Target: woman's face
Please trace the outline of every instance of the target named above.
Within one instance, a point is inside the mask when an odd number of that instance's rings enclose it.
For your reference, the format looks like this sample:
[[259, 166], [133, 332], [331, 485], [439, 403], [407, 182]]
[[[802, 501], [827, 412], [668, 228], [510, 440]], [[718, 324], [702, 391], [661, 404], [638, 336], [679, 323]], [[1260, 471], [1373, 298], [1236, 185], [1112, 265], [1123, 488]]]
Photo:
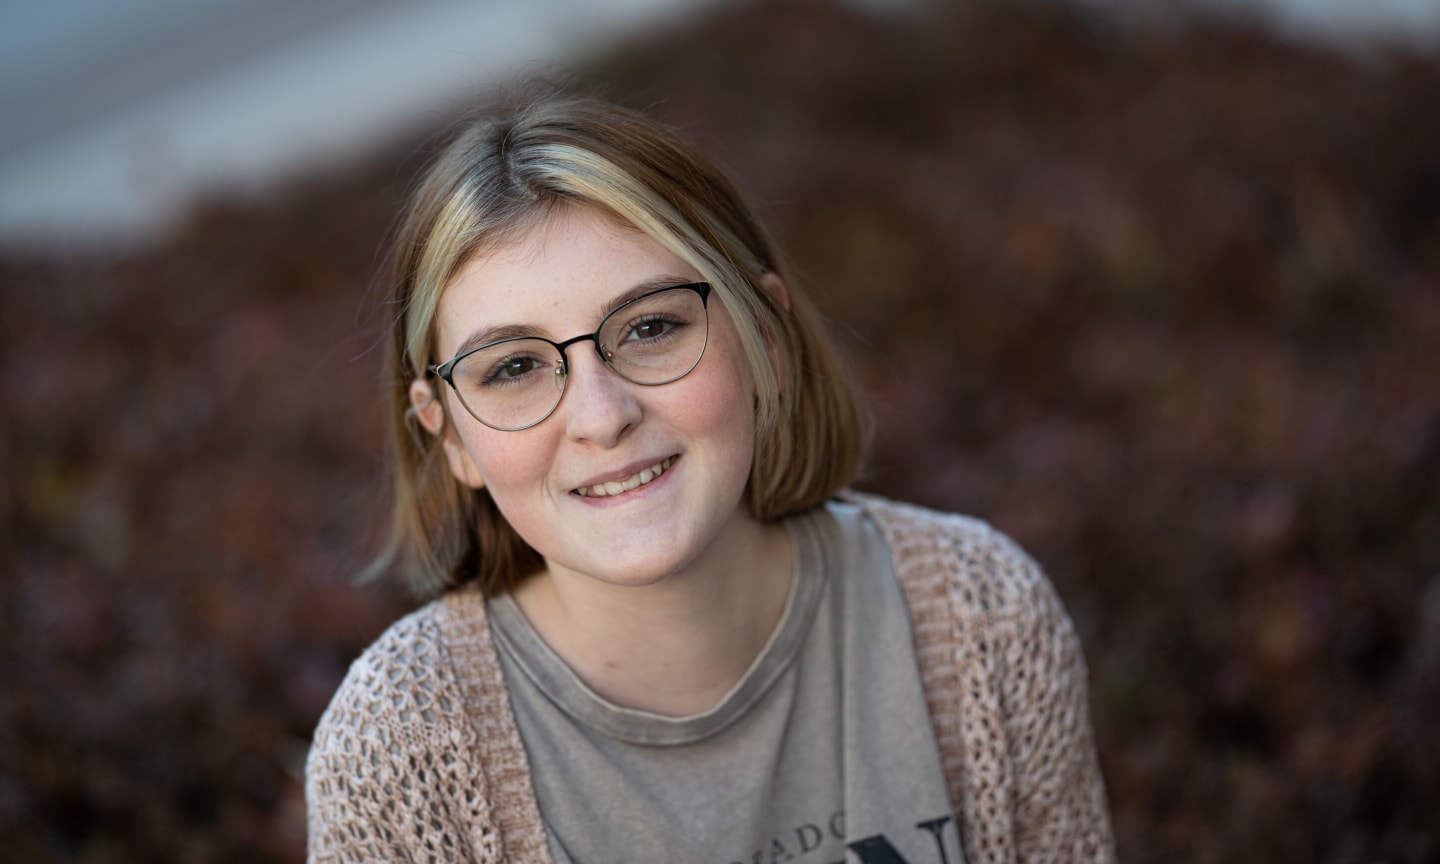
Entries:
[[[699, 364], [682, 379], [660, 386], [635, 385], [604, 366], [588, 340], [568, 347], [569, 374], [559, 406], [544, 422], [520, 431], [496, 431], [470, 416], [449, 386], [437, 383], [453, 425], [445, 447], [453, 473], [463, 482], [486, 488], [515, 531], [543, 556], [552, 575], [579, 574], [615, 584], [646, 585], [684, 571], [706, 572], [705, 561], [721, 561], [725, 550], [759, 528], [742, 503], [754, 453], [754, 394], [751, 376], [732, 320], [713, 293], [709, 305], [709, 340]], [[616, 300], [640, 287], [697, 282], [699, 273], [641, 232], [623, 226], [590, 208], [565, 208], [492, 253], [467, 261], [444, 291], [437, 314], [438, 357], [449, 358], [479, 331], [529, 332], [559, 342], [594, 331]], [[411, 392], [431, 428], [438, 416], [423, 384]], [[592, 486], [638, 480], [647, 482], [619, 494], [597, 495]]]

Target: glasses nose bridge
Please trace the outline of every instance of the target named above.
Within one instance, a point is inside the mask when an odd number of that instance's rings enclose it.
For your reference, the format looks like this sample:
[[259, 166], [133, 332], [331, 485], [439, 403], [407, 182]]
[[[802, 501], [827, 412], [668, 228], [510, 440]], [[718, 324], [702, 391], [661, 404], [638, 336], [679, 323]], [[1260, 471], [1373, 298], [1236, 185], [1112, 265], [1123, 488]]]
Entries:
[[611, 366], [610, 358], [606, 356], [604, 349], [599, 338], [600, 334], [598, 330], [591, 333], [577, 336], [559, 343], [552, 343], [556, 348], [562, 359], [562, 367], [563, 373], [567, 378], [569, 374], [569, 363], [568, 348], [575, 344], [587, 341], [591, 342], [598, 357], [607, 367]]

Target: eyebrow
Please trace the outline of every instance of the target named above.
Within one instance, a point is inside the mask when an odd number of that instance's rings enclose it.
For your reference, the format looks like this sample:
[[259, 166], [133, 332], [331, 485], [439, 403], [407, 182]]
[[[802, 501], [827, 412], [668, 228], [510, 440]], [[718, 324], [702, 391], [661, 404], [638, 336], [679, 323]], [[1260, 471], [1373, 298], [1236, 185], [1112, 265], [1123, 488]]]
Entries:
[[[546, 337], [542, 328], [526, 324], [499, 324], [480, 328], [474, 331], [461, 343], [452, 356], [458, 356], [475, 348], [507, 339], [529, 337]], [[609, 299], [597, 308], [596, 325], [617, 308], [649, 292], [696, 282], [696, 278], [666, 274], [648, 279]]]

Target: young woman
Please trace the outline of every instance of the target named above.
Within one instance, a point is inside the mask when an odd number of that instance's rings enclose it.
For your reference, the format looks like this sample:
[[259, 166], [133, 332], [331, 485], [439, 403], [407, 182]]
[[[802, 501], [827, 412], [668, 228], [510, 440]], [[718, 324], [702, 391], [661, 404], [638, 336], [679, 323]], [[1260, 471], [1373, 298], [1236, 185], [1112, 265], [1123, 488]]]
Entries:
[[785, 275], [765, 234], [719, 169], [668, 128], [608, 103], [551, 94], [491, 109], [468, 122], [420, 181], [397, 238], [389, 361], [396, 489], [394, 547], [430, 604], [398, 622], [356, 661], [317, 729], [307, 771], [311, 861], [814, 862], [1107, 861], [1114, 854], [1089, 725], [1083, 662], [1074, 633], [1052, 589], [1029, 557], [982, 523], [844, 491], [857, 473], [865, 433], [855, 398], [804, 294]]

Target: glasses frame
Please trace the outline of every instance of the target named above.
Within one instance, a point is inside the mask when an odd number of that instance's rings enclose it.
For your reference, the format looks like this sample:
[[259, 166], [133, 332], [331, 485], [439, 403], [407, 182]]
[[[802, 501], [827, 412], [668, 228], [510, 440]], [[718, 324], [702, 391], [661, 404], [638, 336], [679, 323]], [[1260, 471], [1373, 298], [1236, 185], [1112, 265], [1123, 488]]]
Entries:
[[[592, 343], [597, 355], [606, 367], [626, 381], [641, 386], [661, 386], [681, 379], [696, 367], [703, 357], [709, 342], [708, 301], [712, 288], [711, 283], [700, 281], [670, 286], [647, 292], [631, 299], [613, 309], [602, 318], [595, 331], [558, 342], [539, 336], [518, 336], [493, 341], [467, 349], [443, 363], [427, 367], [427, 374], [438, 377], [451, 387], [460, 403], [472, 417], [487, 427], [501, 431], [521, 431], [538, 425], [554, 413], [562, 400], [570, 372], [567, 349], [571, 346], [588, 340]], [[613, 356], [607, 356], [599, 337], [611, 318], [624, 312], [627, 308], [659, 294], [680, 290], [690, 290], [699, 295], [705, 317], [706, 339], [696, 360], [681, 373], [664, 381], [649, 383], [632, 380], [613, 364]], [[476, 353], [502, 344], [519, 341], [541, 341], [555, 348], [561, 359], [561, 365], [555, 368], [555, 373], [562, 381], [559, 395], [548, 411], [535, 421], [519, 427], [497, 426], [480, 417], [465, 401], [453, 379], [453, 373], [457, 364]]]

